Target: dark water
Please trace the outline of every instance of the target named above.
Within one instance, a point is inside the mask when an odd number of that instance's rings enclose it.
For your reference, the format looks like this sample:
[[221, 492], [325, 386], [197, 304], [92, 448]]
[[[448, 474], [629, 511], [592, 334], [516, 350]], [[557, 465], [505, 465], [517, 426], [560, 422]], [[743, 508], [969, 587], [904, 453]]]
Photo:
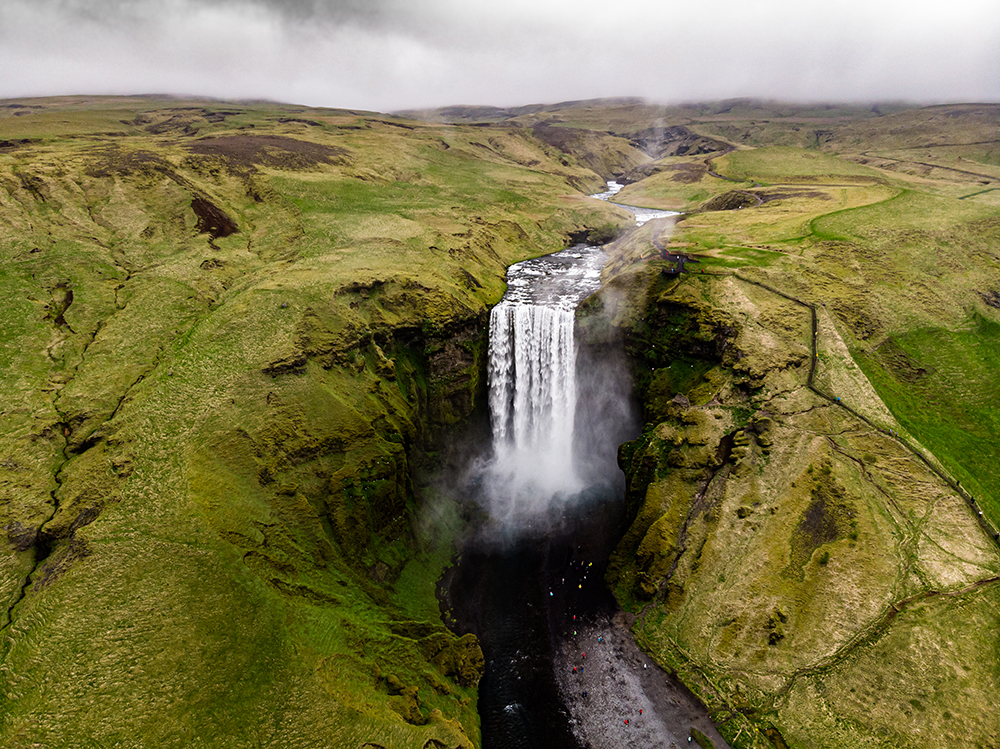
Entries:
[[581, 493], [556, 517], [548, 518], [553, 530], [544, 533], [527, 530], [506, 539], [484, 538], [468, 542], [450, 583], [452, 613], [462, 630], [478, 635], [486, 657], [486, 672], [480, 684], [479, 710], [482, 723], [484, 749], [507, 747], [549, 749], [581, 747], [569, 729], [569, 716], [556, 685], [553, 657], [558, 641], [572, 637], [577, 624], [615, 611], [615, 602], [603, 583], [607, 559], [623, 529], [624, 505], [621, 493], [609, 488]]

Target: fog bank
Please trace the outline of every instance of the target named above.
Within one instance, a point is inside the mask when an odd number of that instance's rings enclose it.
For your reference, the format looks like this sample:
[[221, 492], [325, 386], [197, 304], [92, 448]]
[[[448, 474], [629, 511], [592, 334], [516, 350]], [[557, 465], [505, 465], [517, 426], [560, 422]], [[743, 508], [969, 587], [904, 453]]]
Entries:
[[456, 0], [427, 0], [418, 4], [382, 0], [5, 0], [0, 10], [0, 97], [96, 93], [176, 93], [232, 98], [265, 98], [311, 105], [386, 110], [454, 104], [508, 105], [607, 96], [637, 95], [664, 102], [748, 96], [816, 101], [906, 100], [930, 102], [1000, 99], [1000, 10], [990, 0], [957, 0], [944, 9], [934, 4], [854, 1], [813, 5], [781, 0], [750, 3], [721, 0], [709, 8], [674, 1], [624, 0], [620, 3], [556, 0], [463, 3]]

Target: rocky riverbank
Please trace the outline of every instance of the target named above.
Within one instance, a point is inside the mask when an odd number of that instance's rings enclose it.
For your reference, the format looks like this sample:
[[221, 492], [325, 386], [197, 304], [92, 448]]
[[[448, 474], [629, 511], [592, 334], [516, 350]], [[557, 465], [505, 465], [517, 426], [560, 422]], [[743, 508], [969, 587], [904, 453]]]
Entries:
[[572, 730], [583, 745], [597, 749], [617, 747], [679, 749], [690, 745], [698, 746], [697, 734], [710, 739], [715, 749], [728, 749], [728, 745], [710, 719], [704, 707], [678, 679], [663, 670], [654, 659], [637, 647], [631, 630], [635, 617], [620, 611], [610, 615], [606, 613], [584, 618], [566, 627], [565, 637], [558, 648], [555, 661], [560, 688], [569, 711]]

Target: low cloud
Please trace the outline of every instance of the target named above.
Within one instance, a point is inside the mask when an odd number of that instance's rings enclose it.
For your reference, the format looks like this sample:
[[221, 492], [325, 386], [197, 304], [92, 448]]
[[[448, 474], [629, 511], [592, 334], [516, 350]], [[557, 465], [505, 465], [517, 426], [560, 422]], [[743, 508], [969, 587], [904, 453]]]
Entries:
[[814, 5], [780, 0], [751, 3], [722, 0], [708, 7], [674, 1], [624, 0], [613, 4], [579, 0], [514, 0], [486, 3], [434, 0], [417, 5], [396, 0], [117, 0], [6, 0], [0, 10], [0, 97], [85, 93], [185, 93], [234, 98], [268, 98], [306, 104], [382, 110], [461, 103], [506, 105], [602, 96], [637, 95], [664, 102], [748, 95], [813, 101], [906, 99], [918, 101], [1000, 100], [1000, 16], [991, 0], [957, 0], [944, 9], [923, 4], [855, 1]]

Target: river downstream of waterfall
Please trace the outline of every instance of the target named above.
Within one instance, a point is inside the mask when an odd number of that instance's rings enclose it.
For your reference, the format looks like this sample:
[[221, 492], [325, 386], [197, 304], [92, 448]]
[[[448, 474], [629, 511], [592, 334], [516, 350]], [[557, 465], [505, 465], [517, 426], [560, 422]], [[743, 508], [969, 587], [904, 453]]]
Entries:
[[[699, 704], [634, 646], [615, 602], [603, 582], [609, 556], [625, 530], [624, 479], [616, 464], [617, 445], [638, 435], [639, 428], [622, 347], [580, 348], [574, 335], [575, 311], [580, 302], [600, 288], [600, 273], [607, 257], [600, 247], [582, 245], [509, 267], [507, 293], [490, 315], [489, 398], [493, 447], [490, 459], [472, 469], [468, 490], [482, 511], [478, 531], [462, 548], [460, 561], [445, 583], [452, 613], [460, 629], [478, 635], [487, 662], [478, 697], [484, 749], [680, 746], [687, 743], [694, 724], [725, 746]], [[617, 186], [609, 182], [609, 192], [596, 197], [613, 197]]]

